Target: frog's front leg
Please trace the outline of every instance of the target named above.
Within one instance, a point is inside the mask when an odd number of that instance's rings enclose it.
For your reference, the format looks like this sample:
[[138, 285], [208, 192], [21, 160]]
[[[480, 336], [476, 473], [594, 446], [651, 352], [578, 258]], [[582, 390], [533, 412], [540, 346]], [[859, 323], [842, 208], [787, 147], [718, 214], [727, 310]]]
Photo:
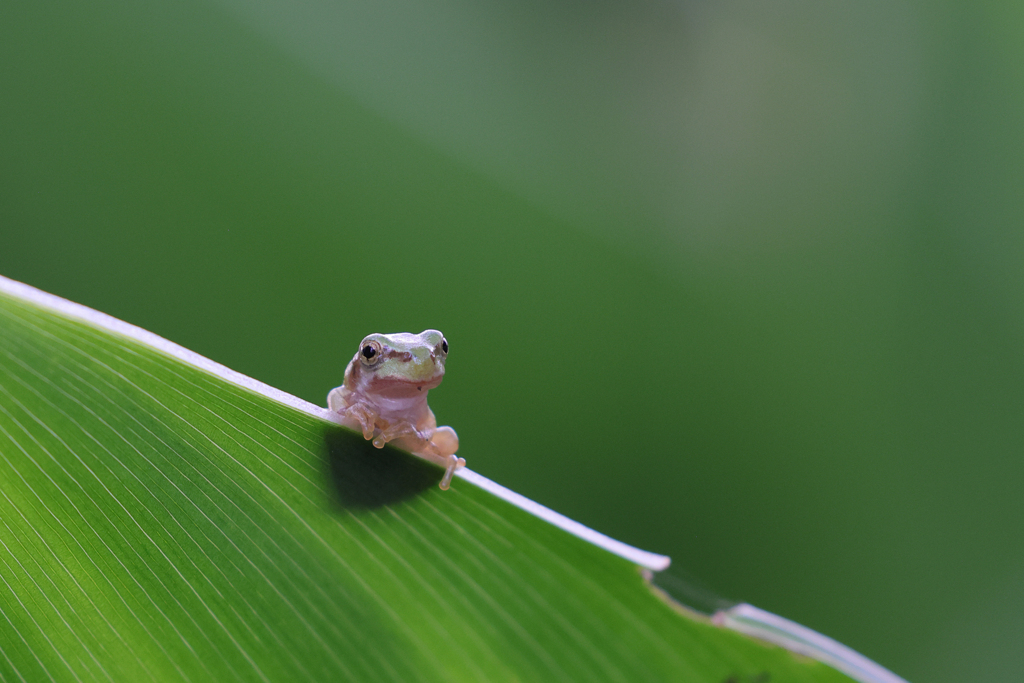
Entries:
[[410, 422], [401, 420], [392, 424], [380, 420], [378, 424], [381, 428], [380, 432], [373, 440], [374, 447], [383, 448], [385, 443], [399, 439], [403, 440], [401, 446], [412, 452], [420, 450], [424, 444], [429, 443], [429, 436], [420, 431]]
[[[333, 390], [328, 397], [329, 408], [341, 416], [346, 424], [351, 427], [359, 426], [365, 439], [369, 440], [373, 438], [376, 430], [382, 421], [378, 413], [363, 403], [357, 403], [349, 405], [339, 396], [334, 393], [339, 390]], [[386, 422], [382, 426], [387, 427]]]

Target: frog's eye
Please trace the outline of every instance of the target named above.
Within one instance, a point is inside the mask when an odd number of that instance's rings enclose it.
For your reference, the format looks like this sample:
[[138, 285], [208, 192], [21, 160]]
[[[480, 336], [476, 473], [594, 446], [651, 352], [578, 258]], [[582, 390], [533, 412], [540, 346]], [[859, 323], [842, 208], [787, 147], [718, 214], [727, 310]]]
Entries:
[[448, 351], [448, 344], [446, 340], [447, 339], [442, 338], [441, 345], [442, 350], [445, 355], [447, 355]]
[[359, 353], [360, 361], [365, 365], [370, 366], [374, 365], [380, 360], [382, 348], [380, 343], [374, 340], [370, 340], [365, 342], [360, 349]]

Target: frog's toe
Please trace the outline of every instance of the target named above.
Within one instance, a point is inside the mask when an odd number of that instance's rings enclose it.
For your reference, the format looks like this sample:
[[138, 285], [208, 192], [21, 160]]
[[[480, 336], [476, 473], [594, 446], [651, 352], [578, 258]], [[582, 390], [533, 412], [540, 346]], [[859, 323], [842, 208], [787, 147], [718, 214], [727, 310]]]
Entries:
[[443, 490], [449, 489], [453, 474], [460, 468], [465, 466], [465, 460], [452, 454], [448, 458], [446, 470], [444, 476], [438, 486]]

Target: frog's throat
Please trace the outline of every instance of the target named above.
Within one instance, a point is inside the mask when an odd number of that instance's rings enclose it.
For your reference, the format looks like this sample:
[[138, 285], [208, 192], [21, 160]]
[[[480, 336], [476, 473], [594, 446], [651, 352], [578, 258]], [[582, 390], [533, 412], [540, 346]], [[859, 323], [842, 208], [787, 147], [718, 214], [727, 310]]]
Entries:
[[388, 422], [403, 421], [416, 424], [429, 410], [427, 399], [427, 390], [420, 392], [415, 392], [411, 395], [403, 394], [392, 396], [376, 392], [369, 396], [353, 395], [353, 403], [371, 404], [378, 416]]

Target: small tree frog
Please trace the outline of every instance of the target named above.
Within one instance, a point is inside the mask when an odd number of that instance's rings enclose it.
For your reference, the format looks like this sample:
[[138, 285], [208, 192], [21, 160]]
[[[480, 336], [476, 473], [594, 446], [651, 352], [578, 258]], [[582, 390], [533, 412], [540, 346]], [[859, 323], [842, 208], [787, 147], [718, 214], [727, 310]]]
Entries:
[[354, 429], [361, 429], [365, 438], [379, 449], [389, 442], [447, 468], [439, 487], [448, 490], [454, 472], [465, 465], [465, 459], [454, 456], [458, 446], [458, 436], [450, 426], [437, 426], [435, 417], [427, 402], [428, 391], [442, 383], [449, 344], [438, 330], [427, 330], [421, 333], [371, 334], [363, 339], [357, 352], [346, 368], [343, 384], [328, 393], [328, 408], [341, 416], [341, 422]]

